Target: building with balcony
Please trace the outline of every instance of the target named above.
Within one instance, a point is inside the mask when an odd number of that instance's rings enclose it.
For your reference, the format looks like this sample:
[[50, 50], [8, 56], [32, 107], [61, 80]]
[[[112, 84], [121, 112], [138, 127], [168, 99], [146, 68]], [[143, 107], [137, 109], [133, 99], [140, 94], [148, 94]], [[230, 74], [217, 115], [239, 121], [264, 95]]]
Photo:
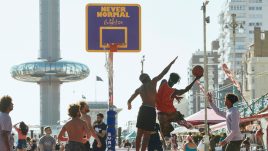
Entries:
[[268, 90], [266, 83], [268, 83], [268, 67], [267, 69], [268, 63], [268, 31], [266, 31], [262, 32], [260, 28], [255, 28], [254, 33], [254, 42], [255, 43], [250, 46], [250, 50], [245, 53], [243, 57], [243, 72], [242, 87], [244, 97], [248, 100], [251, 100], [262, 97], [263, 95], [267, 94]]

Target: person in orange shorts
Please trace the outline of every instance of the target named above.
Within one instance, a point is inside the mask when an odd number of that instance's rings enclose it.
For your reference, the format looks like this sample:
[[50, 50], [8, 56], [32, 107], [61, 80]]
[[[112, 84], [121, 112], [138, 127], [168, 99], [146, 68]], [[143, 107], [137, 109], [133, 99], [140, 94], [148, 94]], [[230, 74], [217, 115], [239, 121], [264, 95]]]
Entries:
[[166, 79], [162, 80], [158, 90], [157, 95], [156, 107], [158, 111], [158, 119], [160, 124], [161, 132], [163, 133], [164, 137], [166, 137], [171, 138], [170, 134], [174, 129], [172, 125], [171, 126], [171, 122], [175, 122], [187, 128], [192, 128], [192, 125], [186, 121], [185, 122], [184, 116], [178, 111], [176, 109], [173, 104], [173, 100], [177, 99], [178, 103], [182, 98], [183, 97], [179, 97], [191, 89], [196, 80], [200, 79], [203, 76], [197, 77], [195, 78], [193, 82], [184, 89], [180, 89], [180, 90], [173, 88], [172, 88], [176, 83], [180, 81], [180, 76], [176, 73], [171, 73], [168, 82]]

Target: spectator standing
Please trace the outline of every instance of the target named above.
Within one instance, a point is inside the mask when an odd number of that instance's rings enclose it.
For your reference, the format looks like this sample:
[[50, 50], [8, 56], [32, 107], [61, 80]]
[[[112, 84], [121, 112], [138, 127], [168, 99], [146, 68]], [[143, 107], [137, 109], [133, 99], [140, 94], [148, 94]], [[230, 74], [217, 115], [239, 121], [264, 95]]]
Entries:
[[[28, 143], [26, 139], [27, 137], [28, 129], [29, 129], [27, 125], [22, 121], [23, 122], [15, 123], [17, 124], [13, 125], [13, 128], [17, 131], [18, 135], [18, 139], [17, 150], [20, 151], [26, 151], [27, 149], [27, 145]], [[19, 125], [19, 127], [16, 126]]]
[[49, 127], [45, 127], [44, 129], [45, 133], [45, 135], [40, 138], [39, 143], [39, 147], [40, 151], [55, 151], [55, 147], [56, 143], [55, 139], [51, 136], [52, 132], [51, 127], [47, 126]]
[[243, 143], [243, 145], [246, 149], [246, 151], [250, 151], [250, 138], [249, 137], [245, 137], [247, 138], [243, 141], [242, 145]]
[[106, 136], [107, 125], [103, 122], [104, 116], [102, 113], [98, 113], [97, 116], [97, 120], [94, 122], [93, 127], [101, 143], [102, 144], [100, 148], [97, 146], [98, 142], [95, 138], [94, 140], [93, 145], [93, 151], [105, 151], [106, 149], [106, 142], [107, 134]]
[[[92, 135], [96, 140], [98, 144], [102, 144], [101, 143], [98, 136], [96, 135], [95, 131], [92, 127], [91, 118], [87, 113], [89, 113], [90, 112], [88, 104], [84, 101], [80, 101], [79, 104], [80, 105], [81, 119], [85, 121], [86, 122], [89, 129], [91, 133], [91, 137]], [[89, 141], [88, 141], [84, 144], [85, 146], [85, 151], [90, 151], [91, 147]]]
[[216, 137], [213, 135], [211, 135], [210, 144], [209, 142], [210, 148], [211, 151], [215, 151], [216, 143]]
[[37, 143], [36, 139], [32, 139], [31, 142], [32, 142], [31, 147], [31, 151], [38, 151], [37, 144]]
[[[69, 107], [68, 111], [69, 115], [71, 118], [72, 119], [65, 124], [64, 124], [60, 132], [59, 131], [58, 139], [61, 141], [68, 141], [65, 147], [65, 151], [84, 151], [85, 149], [85, 145], [83, 144], [87, 141], [90, 136], [90, 132], [86, 123], [86, 122], [80, 119], [81, 115], [80, 110], [80, 106], [77, 104], [71, 104]], [[65, 137], [64, 135], [66, 131], [68, 135], [68, 137]]]
[[12, 129], [12, 125], [11, 118], [9, 115], [9, 113], [13, 110], [13, 106], [12, 99], [10, 96], [3, 96], [0, 101], [0, 147], [1, 151], [12, 151], [13, 149], [14, 139], [12, 135], [11, 136]]
[[[226, 137], [227, 136], [226, 133], [222, 133], [221, 138], [220, 136], [219, 142], [222, 142]], [[226, 145], [226, 143], [223, 147], [222, 145], [222, 151], [225, 151]]]
[[126, 139], [125, 145], [124, 143], [124, 148], [131, 148], [131, 144], [128, 139], [127, 141]]
[[39, 141], [39, 139], [38, 139], [36, 134], [35, 133], [32, 139], [33, 141], [34, 139], [37, 144]]
[[60, 151], [61, 144], [59, 140], [56, 141], [55, 151]]
[[187, 136], [186, 140], [187, 138], [187, 143], [185, 143], [183, 148], [185, 149], [182, 151], [197, 151], [197, 147], [195, 143], [194, 144], [193, 140], [191, 136]]
[[[162, 143], [160, 139], [160, 136], [161, 135], [162, 135], [162, 139], [163, 137], [164, 136], [161, 133], [160, 130], [160, 125], [157, 123], [155, 123], [154, 130], [150, 137], [148, 146], [148, 150], [151, 151], [152, 149], [152, 151], [156, 150], [159, 151], [163, 151]], [[161, 134], [159, 136], [159, 131], [160, 133]]]
[[178, 147], [177, 136], [176, 134], [172, 134], [171, 142], [172, 148], [173, 151], [177, 151]]
[[132, 148], [136, 148], [136, 143], [134, 139], [132, 142]]
[[28, 151], [32, 151], [31, 148], [32, 150], [31, 146], [32, 146], [31, 138], [30, 137], [26, 137], [26, 145], [27, 143], [26, 147], [27, 145], [26, 150]]
[[264, 144], [263, 143], [263, 134], [264, 134], [261, 127], [256, 131], [255, 136], [258, 147], [257, 145], [257, 149], [263, 149]]

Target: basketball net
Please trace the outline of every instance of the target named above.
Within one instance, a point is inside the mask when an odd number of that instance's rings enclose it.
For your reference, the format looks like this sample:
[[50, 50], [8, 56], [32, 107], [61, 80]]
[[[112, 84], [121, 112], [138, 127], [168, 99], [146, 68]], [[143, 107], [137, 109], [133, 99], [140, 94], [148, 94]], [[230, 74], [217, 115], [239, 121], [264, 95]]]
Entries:
[[107, 48], [109, 48], [108, 52], [118, 52], [118, 48], [120, 48], [120, 46], [124, 46], [124, 43], [107, 43], [105, 47], [103, 47], [103, 50], [107, 51], [106, 47]]
[[109, 44], [110, 52], [117, 52], [117, 51], [119, 44], [115, 43], [111, 43], [113, 44]]

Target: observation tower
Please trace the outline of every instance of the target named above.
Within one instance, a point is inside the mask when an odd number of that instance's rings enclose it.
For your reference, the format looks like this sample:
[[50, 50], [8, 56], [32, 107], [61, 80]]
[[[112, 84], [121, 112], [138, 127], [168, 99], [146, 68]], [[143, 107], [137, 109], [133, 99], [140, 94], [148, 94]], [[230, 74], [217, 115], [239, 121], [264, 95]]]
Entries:
[[19, 80], [25, 82], [32, 82], [40, 84], [40, 126], [53, 125], [57, 125], [60, 120], [60, 85], [65, 82], [69, 82], [81, 80], [85, 78], [89, 75], [89, 68], [85, 65], [80, 63], [69, 61], [63, 61], [60, 55], [60, 0], [39, 0], [40, 6], [40, 47], [38, 61], [25, 63], [13, 66], [11, 70], [11, 74], [14, 79]]

